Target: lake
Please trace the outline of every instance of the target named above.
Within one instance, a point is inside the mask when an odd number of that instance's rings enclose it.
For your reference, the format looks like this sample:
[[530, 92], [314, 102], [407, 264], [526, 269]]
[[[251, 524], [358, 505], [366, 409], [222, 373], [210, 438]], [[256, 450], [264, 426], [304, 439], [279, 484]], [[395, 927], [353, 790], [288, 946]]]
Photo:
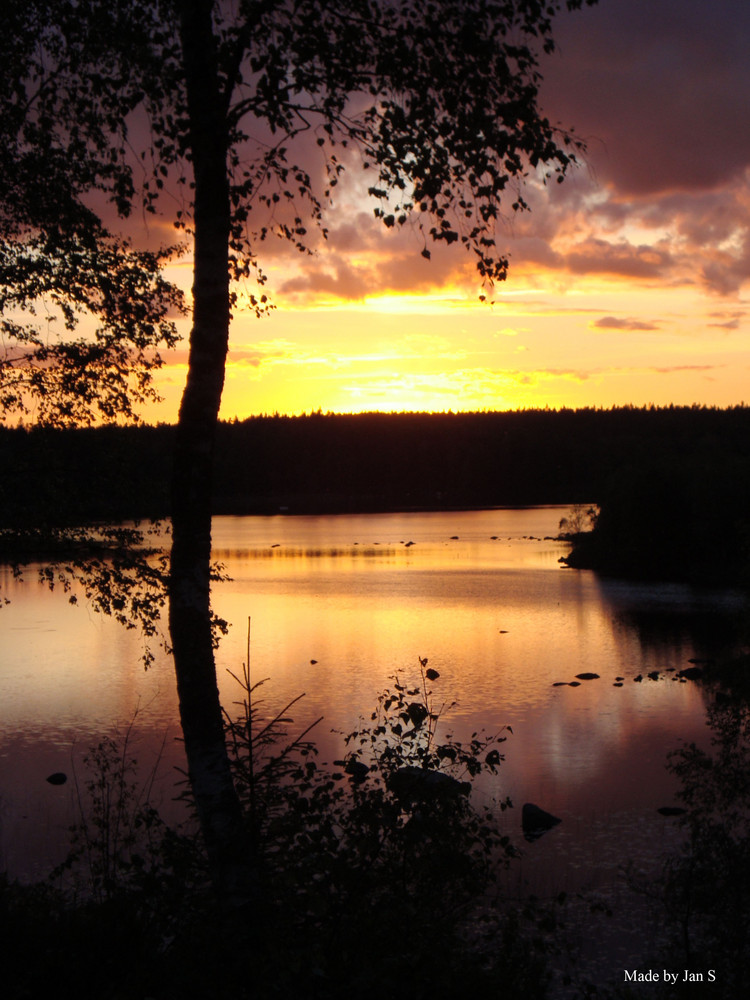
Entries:
[[[268, 712], [305, 693], [294, 709], [295, 730], [323, 715], [316, 731], [322, 759], [332, 760], [341, 753], [341, 736], [369, 715], [394, 673], [408, 682], [418, 677], [418, 656], [441, 674], [434, 687], [437, 698], [457, 704], [444, 719], [457, 737], [512, 726], [500, 772], [473, 793], [481, 802], [509, 795], [516, 806], [502, 820], [520, 844], [520, 805], [532, 801], [561, 818], [563, 823], [530, 846], [509, 876], [518, 890], [601, 888], [612, 884], [626, 855], [645, 860], [673, 843], [675, 825], [655, 811], [674, 802], [674, 783], [664, 766], [667, 753], [684, 740], [706, 741], [704, 690], [697, 683], [680, 683], [673, 675], [694, 659], [709, 658], [732, 643], [743, 600], [735, 591], [697, 591], [685, 586], [629, 583], [564, 568], [558, 560], [568, 547], [552, 539], [566, 508], [332, 516], [218, 517], [214, 524], [214, 551], [232, 580], [216, 586], [215, 610], [233, 624], [218, 653], [220, 688], [225, 706], [242, 694], [226, 671], [242, 671], [250, 617], [252, 679], [269, 678], [262, 690]], [[3, 650], [0, 680], [0, 867], [24, 878], [43, 876], [64, 854], [68, 827], [75, 814], [74, 782], [54, 788], [44, 780], [53, 770], [82, 775], [80, 757], [101, 734], [132, 727], [133, 747], [146, 770], [162, 755], [155, 795], [168, 816], [174, 816], [174, 766], [182, 762], [172, 665], [162, 652], [148, 672], [142, 667], [142, 640], [59, 591], [49, 593], [29, 568], [22, 582], [0, 568], [2, 592], [11, 602], [0, 610]], [[575, 687], [555, 685], [587, 672], [600, 675]]]

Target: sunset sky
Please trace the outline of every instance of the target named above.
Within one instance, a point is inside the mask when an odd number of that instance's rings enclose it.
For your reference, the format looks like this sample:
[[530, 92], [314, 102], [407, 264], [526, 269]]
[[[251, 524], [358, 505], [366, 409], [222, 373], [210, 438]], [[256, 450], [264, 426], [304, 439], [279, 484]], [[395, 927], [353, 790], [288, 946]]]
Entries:
[[[750, 278], [750, 59], [750, 4], [738, 0], [602, 0], [598, 6], [560, 17], [555, 30], [559, 51], [543, 64], [542, 108], [551, 121], [574, 129], [588, 144], [585, 160], [562, 185], [530, 184], [525, 195], [533, 211], [507, 219], [497, 238], [510, 254], [509, 280], [494, 290], [495, 305], [481, 305], [472, 262], [461, 250], [433, 252], [431, 262], [420, 257], [422, 244], [415, 230], [384, 231], [366, 197], [367, 177], [350, 172], [327, 219], [331, 237], [314, 258], [304, 257], [283, 243], [268, 245], [262, 258], [276, 310], [265, 320], [239, 309], [234, 322], [222, 417], [279, 412], [390, 410], [459, 410], [695, 403], [724, 406], [746, 402], [750, 355], [747, 283]], [[147, 419], [174, 421], [185, 374], [185, 349], [171, 354], [159, 380], [165, 403], [148, 411]], [[191, 263], [186, 257], [169, 274], [189, 288]]]

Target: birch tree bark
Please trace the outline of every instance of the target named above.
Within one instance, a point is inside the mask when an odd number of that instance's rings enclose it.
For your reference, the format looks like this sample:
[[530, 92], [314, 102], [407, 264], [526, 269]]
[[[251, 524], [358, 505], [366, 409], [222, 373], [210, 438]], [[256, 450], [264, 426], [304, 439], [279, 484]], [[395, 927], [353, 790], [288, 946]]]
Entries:
[[[118, 216], [126, 221], [135, 208], [167, 218], [194, 243], [193, 315], [187, 380], [180, 408], [173, 476], [172, 545], [169, 580], [169, 623], [189, 773], [215, 886], [224, 897], [257, 898], [257, 860], [251, 857], [226, 750], [216, 676], [211, 601], [211, 506], [214, 439], [223, 389], [232, 299], [230, 281], [253, 275], [263, 284], [258, 255], [266, 239], [281, 238], [303, 254], [314, 253], [327, 236], [324, 214], [346, 169], [366, 171], [375, 215], [388, 229], [410, 226], [428, 259], [432, 244], [468, 250], [484, 287], [505, 279], [509, 262], [494, 240], [502, 212], [524, 212], [523, 183], [563, 179], [582, 143], [543, 116], [538, 105], [540, 59], [554, 50], [552, 26], [556, 14], [596, 0], [309, 0], [88, 0], [4, 0], [0, 12], [0, 238], [0, 304], [33, 306], [40, 293], [60, 293], [59, 307], [70, 316], [71, 285], [65, 267], [44, 286], [34, 277], [40, 260], [50, 271], [52, 250], [78, 273], [75, 236], [83, 218], [101, 251]], [[154, 307], [133, 336], [134, 301], [110, 257], [97, 251], [89, 284], [109, 319], [111, 285], [116, 282], [128, 322], [112, 322], [114, 363], [97, 369], [77, 365], [104, 419], [117, 419], [131, 409], [113, 406], [111, 386], [127, 394], [128, 379], [113, 376], [121, 366], [147, 376], [153, 345], [174, 343], [163, 309], [174, 299], [152, 279], [166, 254], [135, 257]], [[177, 211], [173, 187], [191, 170], [194, 184]], [[63, 349], [42, 359], [54, 376], [71, 355]], [[5, 318], [1, 330], [23, 346], [29, 333]], [[68, 424], [81, 420], [81, 410], [66, 411], [61, 400], [54, 412]], [[15, 389], [0, 397], [3, 410], [23, 405]], [[257, 314], [265, 311], [266, 296], [249, 296]], [[114, 244], [129, 265], [127, 241]], [[13, 347], [11, 367], [26, 363]], [[30, 352], [27, 370], [34, 372], [37, 356]], [[19, 205], [29, 209], [19, 225]]]
[[194, 178], [194, 252], [193, 323], [190, 337], [188, 375], [179, 413], [173, 476], [172, 511], [172, 543], [169, 590], [169, 624], [189, 776], [215, 886], [223, 896], [242, 895], [252, 862], [228, 762], [216, 675], [210, 599], [212, 470], [215, 433], [223, 388], [230, 320], [229, 267], [230, 204], [227, 165], [228, 144], [225, 100], [220, 91], [216, 46], [212, 25], [210, 0], [188, 0], [181, 4], [180, 27], [190, 127], [189, 139]]

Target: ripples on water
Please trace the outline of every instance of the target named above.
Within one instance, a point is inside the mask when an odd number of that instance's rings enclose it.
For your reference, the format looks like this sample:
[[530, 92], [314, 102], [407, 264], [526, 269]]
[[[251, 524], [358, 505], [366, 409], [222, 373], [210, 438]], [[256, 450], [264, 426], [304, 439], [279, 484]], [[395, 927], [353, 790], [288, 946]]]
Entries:
[[[522, 801], [533, 801], [564, 819], [560, 826], [529, 848], [514, 877], [539, 888], [610, 884], [626, 846], [645, 854], [668, 834], [656, 808], [672, 802], [673, 785], [664, 768], [665, 754], [682, 739], [704, 739], [702, 689], [673, 679], [691, 658], [711, 656], [726, 641], [740, 604], [736, 595], [720, 592], [698, 594], [685, 587], [629, 584], [562, 568], [558, 561], [566, 546], [552, 540], [564, 509], [542, 509], [325, 517], [217, 518], [214, 530], [215, 553], [233, 580], [216, 588], [215, 611], [234, 624], [217, 657], [224, 704], [240, 694], [225, 671], [238, 669], [245, 658], [246, 622], [252, 617], [252, 677], [269, 679], [263, 690], [270, 711], [306, 691], [296, 716], [300, 728], [321, 714], [326, 718], [317, 731], [323, 759], [339, 754], [340, 736], [368, 715], [393, 673], [414, 679], [420, 655], [440, 672], [435, 695], [456, 705], [446, 722], [457, 737], [510, 724], [513, 730], [499, 777], [476, 790], [481, 799], [510, 795], [518, 807], [505, 818], [517, 835]], [[99, 734], [128, 724], [137, 708], [136, 731], [140, 752], [147, 764], [167, 737], [160, 794], [164, 808], [170, 812], [172, 769], [181, 759], [172, 666], [165, 656], [144, 673], [139, 637], [37, 585], [31, 572], [21, 584], [5, 571], [1, 583], [12, 603], [0, 612], [4, 653], [0, 676], [0, 864], [15, 874], [39, 874], [59, 859], [72, 806], [72, 786], [51, 787], [43, 779], [52, 771], [66, 769]], [[585, 671], [600, 675], [575, 687], [554, 685]]]

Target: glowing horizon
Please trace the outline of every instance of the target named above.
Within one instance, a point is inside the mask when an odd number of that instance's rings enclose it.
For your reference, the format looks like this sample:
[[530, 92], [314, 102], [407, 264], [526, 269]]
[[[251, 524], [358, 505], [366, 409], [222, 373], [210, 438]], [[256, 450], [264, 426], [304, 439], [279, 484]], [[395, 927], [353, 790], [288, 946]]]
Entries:
[[[524, 194], [532, 210], [502, 222], [497, 246], [511, 256], [508, 280], [493, 290], [495, 305], [481, 304], [472, 262], [460, 249], [437, 247], [425, 261], [419, 231], [408, 225], [387, 231], [374, 219], [357, 170], [344, 174], [315, 256], [306, 257], [284, 242], [264, 242], [260, 256], [276, 311], [260, 321], [239, 305], [233, 323], [221, 417], [226, 420], [264, 413], [449, 411], [635, 405], [739, 405], [745, 402], [750, 368], [750, 141], [739, 96], [750, 89], [750, 67], [741, 40], [750, 28], [750, 8], [719, 0], [709, 8], [700, 0], [666, 0], [655, 6], [624, 0], [607, 0], [556, 22], [559, 52], [545, 64], [541, 106], [550, 120], [574, 125], [589, 147], [585, 161], [559, 186], [532, 176]], [[144, 414], [146, 420], [175, 421], [185, 376], [187, 321], [179, 321], [185, 340], [156, 379], [165, 401]], [[188, 256], [167, 272], [187, 291], [192, 281]], [[702, 59], [694, 60], [696, 39], [700, 39]]]
[[[625, 283], [579, 281], [560, 291], [541, 285], [540, 275], [511, 274], [508, 283], [496, 292], [496, 305], [481, 304], [467, 290], [461, 299], [454, 289], [436, 289], [422, 296], [409, 292], [367, 296], [362, 302], [340, 298], [288, 306], [283, 301], [267, 319], [239, 313], [233, 323], [221, 417], [231, 419], [278, 412], [291, 415], [313, 412], [434, 412], [633, 405], [710, 405], [723, 407], [744, 404], [750, 359], [743, 301], [721, 302], [690, 288], [644, 289]], [[147, 420], [174, 421], [186, 373], [187, 345], [173, 351], [157, 381], [165, 401], [145, 414]]]

